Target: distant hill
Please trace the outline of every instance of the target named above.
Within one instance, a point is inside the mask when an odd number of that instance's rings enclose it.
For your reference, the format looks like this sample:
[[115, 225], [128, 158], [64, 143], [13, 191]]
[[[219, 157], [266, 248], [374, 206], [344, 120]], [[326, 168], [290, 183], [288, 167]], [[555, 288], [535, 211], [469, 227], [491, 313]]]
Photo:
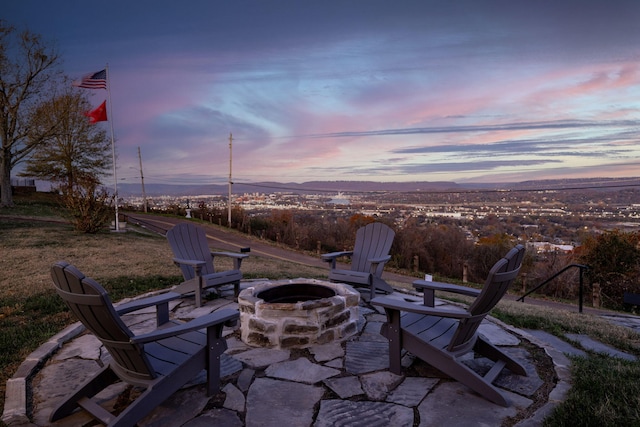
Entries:
[[[234, 183], [232, 188], [233, 194], [254, 193], [296, 193], [300, 194], [321, 193], [333, 194], [340, 192], [374, 192], [455, 191], [487, 189], [519, 190], [550, 189], [597, 188], [604, 190], [640, 186], [640, 178], [600, 178], [578, 179], [543, 180], [528, 181], [509, 183], [484, 183], [478, 184], [441, 181], [432, 182], [426, 181], [404, 182], [344, 181], [312, 181], [301, 183], [258, 182], [254, 183]], [[193, 185], [145, 184], [145, 191], [148, 196], [158, 196], [162, 195], [173, 196], [219, 195], [228, 194], [228, 184]], [[123, 197], [141, 195], [141, 184], [118, 184], [119, 195]]]
[[[420, 191], [432, 191], [461, 190], [461, 186], [453, 182], [385, 182], [359, 181], [311, 181], [302, 183], [287, 183], [269, 182], [247, 183], [234, 183], [232, 188], [233, 194], [254, 193], [263, 193], [288, 192], [301, 194], [318, 193], [393, 191], [397, 192]], [[228, 185], [181, 185], [159, 184], [145, 184], [145, 191], [148, 196], [168, 195], [173, 196], [214, 195], [221, 195], [228, 194]], [[141, 195], [141, 184], [118, 184], [119, 196]]]

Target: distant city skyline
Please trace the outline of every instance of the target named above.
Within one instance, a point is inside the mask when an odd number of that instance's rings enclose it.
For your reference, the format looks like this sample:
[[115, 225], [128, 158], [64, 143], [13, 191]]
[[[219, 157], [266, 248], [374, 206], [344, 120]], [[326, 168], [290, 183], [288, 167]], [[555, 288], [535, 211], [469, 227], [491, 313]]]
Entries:
[[[571, 0], [526, 2], [469, 0], [456, 2], [359, 0], [314, 2], [241, 0], [232, 2], [197, 0], [187, 2], [114, 0], [98, 6], [74, 1], [50, 2], [27, 0], [4, 3], [2, 17], [8, 24], [37, 33], [56, 46], [63, 60], [63, 69], [73, 80], [108, 67], [115, 135], [117, 140], [119, 182], [135, 183], [139, 178], [138, 146], [142, 155], [145, 183], [205, 185], [226, 183], [229, 172], [229, 135], [233, 134], [233, 182], [395, 181], [514, 182], [536, 179], [640, 176], [640, 1]], [[108, 97], [105, 90], [90, 90], [95, 108]], [[107, 121], [96, 125], [110, 129]]]

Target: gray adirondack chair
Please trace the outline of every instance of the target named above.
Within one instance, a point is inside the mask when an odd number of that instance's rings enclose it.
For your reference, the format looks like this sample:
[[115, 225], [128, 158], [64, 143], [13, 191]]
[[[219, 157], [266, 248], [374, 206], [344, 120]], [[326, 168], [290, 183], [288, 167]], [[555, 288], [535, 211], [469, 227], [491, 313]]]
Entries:
[[[378, 222], [374, 222], [358, 229], [353, 250], [328, 253], [321, 256], [323, 260], [330, 263], [329, 281], [345, 283], [356, 286], [367, 286], [370, 290], [370, 295], [373, 299], [377, 289], [392, 294], [393, 289], [382, 277], [385, 263], [391, 258], [389, 252], [395, 236], [395, 232], [385, 224]], [[351, 257], [351, 266], [350, 270], [337, 268], [336, 260], [341, 257]]]
[[[390, 371], [397, 374], [401, 374], [401, 352], [403, 348], [458, 381], [466, 385], [488, 400], [506, 407], [510, 405], [508, 399], [492, 384], [505, 366], [515, 373], [521, 375], [527, 375], [522, 365], [493, 345], [477, 331], [480, 323], [506, 292], [517, 276], [523, 259], [525, 250], [522, 245], [517, 245], [492, 267], [482, 290], [450, 284], [420, 280], [414, 282], [415, 288], [425, 290], [425, 300], [430, 306], [384, 297], [375, 298], [371, 303], [384, 308], [388, 319], [381, 332], [389, 341]], [[432, 306], [434, 290], [453, 292], [477, 297], [467, 309], [455, 307], [440, 308]], [[482, 377], [460, 361], [460, 357], [471, 350], [495, 362], [493, 367]]]
[[[202, 227], [188, 222], [184, 222], [176, 225], [167, 232], [166, 236], [174, 255], [173, 262], [180, 267], [185, 281], [172, 290], [181, 294], [195, 292], [196, 307], [201, 307], [202, 290], [207, 288], [233, 284], [234, 288], [234, 297], [238, 296], [240, 282], [242, 278], [241, 261], [249, 255], [245, 254], [228, 252], [212, 252], [209, 248], [205, 231]], [[217, 272], [214, 267], [214, 260], [216, 256], [233, 258], [235, 268]]]
[[[227, 347], [226, 341], [222, 336], [223, 326], [235, 323], [240, 314], [235, 310], [224, 309], [185, 323], [169, 320], [168, 302], [181, 296], [171, 292], [121, 305], [114, 308], [104, 288], [70, 264], [61, 261], [52, 266], [51, 275], [57, 292], [86, 328], [100, 340], [109, 353], [106, 365], [66, 397], [52, 413], [50, 419], [55, 421], [69, 415], [79, 407], [87, 411], [96, 419], [109, 426], [132, 426], [203, 370], [207, 368], [207, 392], [210, 396], [218, 391], [220, 382], [220, 357]], [[120, 380], [146, 390], [117, 417], [91, 399], [109, 385]], [[151, 306], [157, 306], [157, 330], [140, 335], [134, 335], [123, 322], [120, 315]]]

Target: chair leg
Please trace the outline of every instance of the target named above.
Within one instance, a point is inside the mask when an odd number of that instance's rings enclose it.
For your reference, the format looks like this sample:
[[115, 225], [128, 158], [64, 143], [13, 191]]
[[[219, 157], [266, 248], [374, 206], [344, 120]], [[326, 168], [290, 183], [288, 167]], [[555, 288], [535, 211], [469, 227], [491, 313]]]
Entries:
[[400, 311], [396, 310], [385, 309], [387, 317], [387, 323], [383, 325], [382, 334], [384, 336], [388, 339], [389, 349], [389, 370], [396, 375], [401, 375], [402, 366], [401, 365], [402, 341], [402, 335], [400, 323], [401, 314]]
[[210, 396], [218, 392], [220, 385], [220, 376], [221, 370], [220, 363], [221, 355], [226, 351], [227, 347], [226, 339], [222, 338], [223, 324], [217, 324], [207, 328], [207, 395]]
[[50, 421], [56, 421], [69, 415], [79, 406], [77, 402], [84, 398], [91, 398], [108, 386], [120, 380], [111, 369], [109, 366], [105, 366], [99, 371], [86, 381], [76, 390], [71, 394], [65, 397], [64, 401], [55, 408], [50, 416]]
[[372, 274], [371, 276], [370, 274], [369, 279], [370, 295], [370, 299], [371, 301], [374, 297], [375, 299], [376, 290], [376, 286], [375, 281]]
[[195, 291], [195, 297], [196, 307], [201, 307], [202, 303], [203, 280], [202, 276], [198, 276], [197, 279], [197, 287]]
[[527, 376], [527, 373], [525, 369], [519, 362], [503, 352], [480, 335], [479, 335], [474, 348], [475, 352], [482, 355], [495, 362], [502, 361], [504, 362], [506, 367], [514, 373], [520, 375]]
[[240, 289], [240, 281], [234, 283], [234, 300], [237, 301], [239, 295]]
[[444, 352], [425, 343], [418, 338], [414, 337], [409, 334], [404, 339], [405, 348], [410, 352], [437, 369], [470, 388], [484, 398], [501, 406], [507, 407], [511, 404], [498, 389], [489, 381], [462, 363], [450, 354]]

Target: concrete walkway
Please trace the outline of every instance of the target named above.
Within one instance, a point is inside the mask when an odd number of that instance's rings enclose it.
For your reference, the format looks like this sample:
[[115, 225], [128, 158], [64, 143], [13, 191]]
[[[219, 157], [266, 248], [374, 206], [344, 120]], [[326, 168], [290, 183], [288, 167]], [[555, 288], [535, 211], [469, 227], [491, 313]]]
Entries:
[[[237, 330], [226, 329], [228, 349], [222, 360], [223, 379], [221, 392], [209, 398], [205, 395], [202, 374], [166, 401], [141, 422], [139, 426], [238, 426], [259, 427], [277, 426], [387, 426], [498, 425], [537, 426], [563, 398], [570, 387], [569, 360], [566, 355], [582, 351], [553, 336], [535, 331], [518, 330], [488, 317], [480, 330], [492, 342], [515, 356], [527, 368], [528, 378], [514, 375], [505, 370], [494, 383], [506, 392], [513, 406], [506, 408], [490, 403], [459, 383], [446, 378], [423, 362], [406, 356], [404, 375], [398, 376], [388, 372], [387, 340], [378, 333], [386, 317], [362, 301], [358, 333], [347, 340], [299, 350], [280, 350], [248, 347], [241, 341]], [[7, 393], [2, 420], [9, 426], [45, 426], [56, 402], [97, 369], [105, 353], [99, 342], [76, 323], [58, 334], [28, 357], [7, 385]], [[230, 298], [215, 299], [196, 309], [192, 298], [187, 297], [174, 303], [171, 308], [174, 317], [187, 320], [212, 312], [223, 307], [238, 307]], [[153, 326], [154, 312], [144, 310], [123, 317], [135, 334], [143, 332]], [[534, 348], [543, 349], [553, 362], [550, 370], [554, 380], [545, 382], [537, 373], [545, 367], [532, 365], [530, 353]], [[111, 408], [126, 387], [120, 383], [101, 394], [105, 407]], [[55, 424], [59, 426], [77, 426], [91, 421], [85, 413], [79, 412]], [[471, 358], [466, 362], [479, 372], [485, 369], [484, 360]], [[396, 292], [393, 297], [420, 301], [422, 297]], [[570, 339], [582, 343], [583, 336]]]

